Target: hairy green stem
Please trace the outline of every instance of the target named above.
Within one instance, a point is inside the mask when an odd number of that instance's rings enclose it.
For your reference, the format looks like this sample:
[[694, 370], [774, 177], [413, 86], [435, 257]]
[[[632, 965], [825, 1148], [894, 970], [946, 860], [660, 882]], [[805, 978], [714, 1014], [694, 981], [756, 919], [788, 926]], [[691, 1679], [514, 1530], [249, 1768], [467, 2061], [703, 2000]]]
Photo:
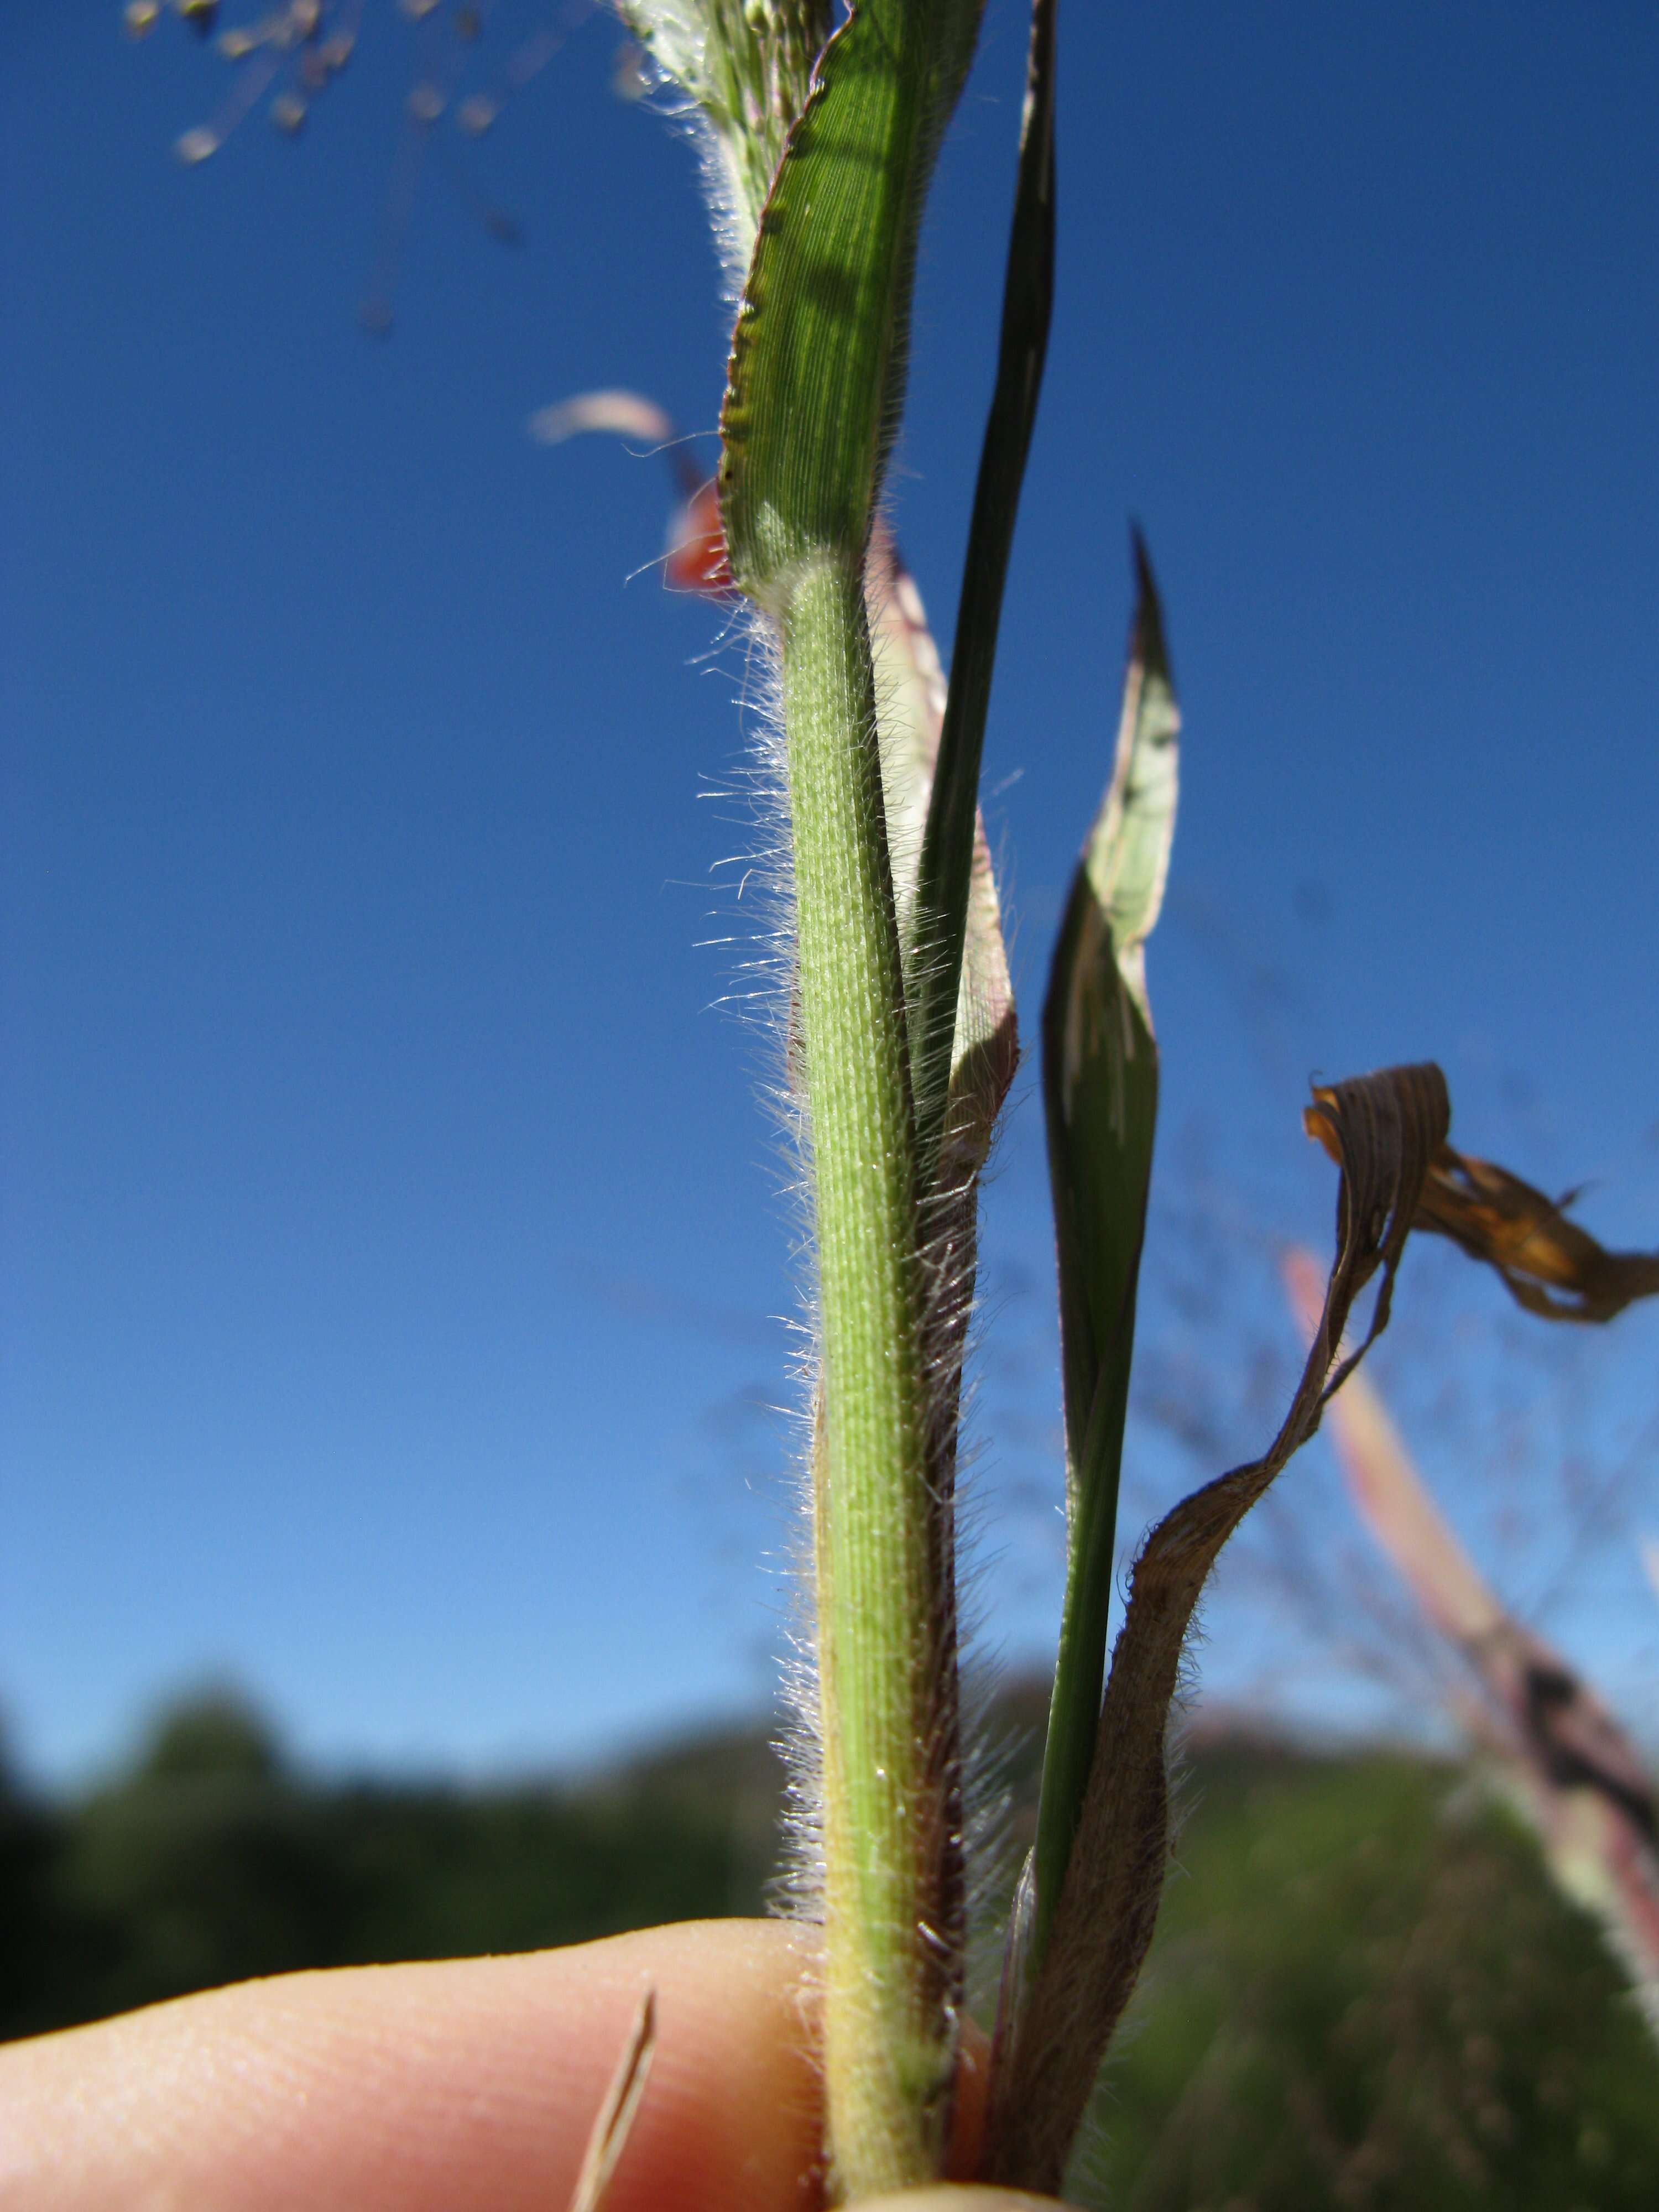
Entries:
[[929, 1480], [929, 1413], [913, 1118], [899, 948], [882, 798], [871, 655], [861, 576], [854, 562], [826, 554], [793, 576], [779, 618], [797, 911], [800, 1021], [809, 1103], [822, 1331], [822, 1432], [813, 1454], [825, 1894], [824, 2047], [833, 2187], [850, 2201], [938, 2178], [942, 2158], [954, 2062], [956, 1863], [954, 1671], [939, 1665], [953, 1615], [946, 1509]]

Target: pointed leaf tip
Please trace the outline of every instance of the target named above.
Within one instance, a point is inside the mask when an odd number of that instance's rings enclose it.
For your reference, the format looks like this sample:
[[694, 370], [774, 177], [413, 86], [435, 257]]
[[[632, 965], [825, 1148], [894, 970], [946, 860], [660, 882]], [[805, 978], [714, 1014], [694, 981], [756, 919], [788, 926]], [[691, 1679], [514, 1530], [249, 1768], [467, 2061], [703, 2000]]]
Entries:
[[1120, 974], [1145, 1024], [1152, 1026], [1144, 971], [1144, 945], [1161, 912], [1178, 800], [1180, 715], [1170, 677], [1161, 605], [1144, 542], [1136, 530], [1133, 538], [1137, 588], [1113, 776], [1085, 846], [1084, 866], [1110, 933]]
[[1043, 1082], [1059, 1279], [1068, 1508], [1066, 1588], [1038, 1818], [1033, 1954], [1041, 1960], [1059, 1899], [1094, 1756], [1108, 1635], [1120, 1473], [1158, 1097], [1158, 1064], [1145, 983], [1144, 945], [1159, 909], [1175, 828], [1179, 717], [1169, 678], [1156, 587], [1139, 532], [1134, 534], [1137, 588], [1112, 775], [1074, 877], [1043, 1011]]

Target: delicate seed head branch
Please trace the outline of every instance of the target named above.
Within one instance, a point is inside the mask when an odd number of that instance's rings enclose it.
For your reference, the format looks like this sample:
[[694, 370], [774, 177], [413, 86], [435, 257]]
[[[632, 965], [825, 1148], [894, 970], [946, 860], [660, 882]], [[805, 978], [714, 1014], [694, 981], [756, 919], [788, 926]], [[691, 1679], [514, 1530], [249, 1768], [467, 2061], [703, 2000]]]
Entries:
[[[380, 333], [390, 327], [397, 270], [422, 160], [434, 132], [445, 119], [458, 136], [476, 141], [492, 128], [512, 98], [530, 82], [581, 21], [594, 11], [597, 0], [566, 0], [514, 45], [481, 86], [465, 80], [489, 63], [484, 39], [488, 10], [476, 0], [396, 0], [416, 41], [415, 71], [404, 100], [405, 135], [389, 181], [379, 248], [361, 316], [367, 328]], [[186, 166], [196, 167], [217, 153], [262, 100], [272, 126], [287, 137], [300, 137], [316, 104], [352, 60], [362, 30], [365, 0], [286, 0], [235, 23], [219, 27], [219, 0], [173, 0], [173, 10], [234, 71], [227, 94], [210, 119], [185, 130], [174, 143], [175, 156]], [[501, 243], [520, 243], [520, 225], [477, 190], [452, 155], [443, 164], [445, 175], [483, 231]], [[162, 12], [162, 0], [128, 0], [122, 18], [129, 36], [141, 39], [154, 28]]]

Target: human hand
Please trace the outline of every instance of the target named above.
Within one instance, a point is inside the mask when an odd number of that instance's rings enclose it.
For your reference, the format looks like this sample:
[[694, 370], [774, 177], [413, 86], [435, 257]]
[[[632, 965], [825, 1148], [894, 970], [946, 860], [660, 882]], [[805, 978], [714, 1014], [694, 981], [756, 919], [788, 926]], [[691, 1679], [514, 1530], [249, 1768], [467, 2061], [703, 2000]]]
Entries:
[[[822, 2108], [808, 2000], [814, 1954], [810, 1931], [779, 1923], [728, 1921], [663, 1928], [562, 1951], [503, 1958], [302, 1973], [241, 1984], [0, 2050], [0, 2206], [11, 2212], [562, 2212], [644, 1987], [656, 1990], [657, 2044], [647, 2087], [606, 2200], [605, 2212], [817, 2212]], [[889, 2200], [892, 2212], [992, 2212], [1036, 2201], [963, 2190]], [[964, 2100], [971, 2125], [979, 2077], [970, 2068]]]

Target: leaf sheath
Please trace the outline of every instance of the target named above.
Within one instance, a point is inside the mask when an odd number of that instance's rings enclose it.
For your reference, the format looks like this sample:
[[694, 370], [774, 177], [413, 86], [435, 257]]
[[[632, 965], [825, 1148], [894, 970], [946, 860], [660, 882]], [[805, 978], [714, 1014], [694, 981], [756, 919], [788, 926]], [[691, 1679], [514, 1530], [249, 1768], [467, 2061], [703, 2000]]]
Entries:
[[957, 1961], [941, 1936], [959, 1919], [953, 1673], [941, 1675], [941, 1645], [954, 1630], [948, 1549], [929, 1478], [929, 1413], [908, 1054], [861, 577], [852, 565], [826, 560], [799, 572], [781, 636], [797, 896], [800, 1025], [810, 1104], [823, 1387], [815, 1495], [826, 1933], [825, 2056], [832, 2165], [838, 2186], [852, 2198], [934, 2179], [941, 2159], [953, 2064]]

